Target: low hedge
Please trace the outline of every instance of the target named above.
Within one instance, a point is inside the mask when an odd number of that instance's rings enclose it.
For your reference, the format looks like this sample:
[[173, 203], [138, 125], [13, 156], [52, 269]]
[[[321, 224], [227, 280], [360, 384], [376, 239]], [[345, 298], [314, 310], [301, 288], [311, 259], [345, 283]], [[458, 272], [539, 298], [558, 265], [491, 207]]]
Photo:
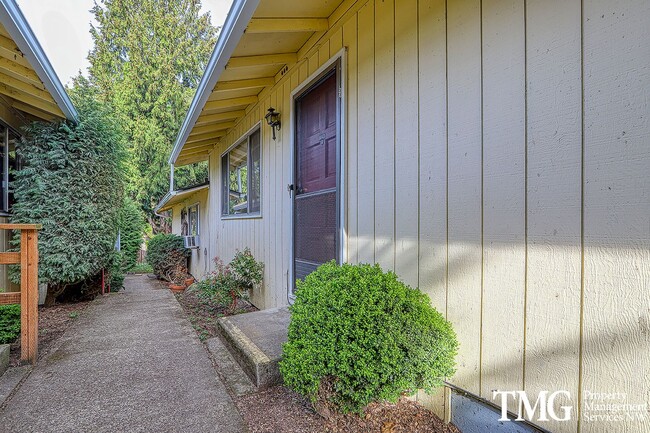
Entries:
[[173, 267], [177, 265], [176, 258], [180, 256], [186, 258], [190, 256], [190, 250], [184, 247], [184, 241], [182, 237], [174, 234], [158, 234], [151, 238], [147, 244], [147, 261], [152, 267], [155, 274], [160, 278], [167, 278]]
[[20, 334], [21, 326], [20, 305], [0, 305], [0, 344], [9, 344], [14, 342]]
[[395, 401], [402, 395], [414, 394], [419, 388], [429, 391], [442, 385], [443, 379], [454, 374], [458, 342], [451, 325], [431, 304], [427, 295], [400, 282], [394, 273], [382, 271], [378, 265], [339, 265], [331, 262], [323, 265], [297, 284], [295, 303], [290, 307], [291, 317], [287, 342], [284, 346], [280, 369], [285, 382], [289, 387], [310, 398], [315, 403], [323, 401], [341, 412], [360, 412], [372, 401]]

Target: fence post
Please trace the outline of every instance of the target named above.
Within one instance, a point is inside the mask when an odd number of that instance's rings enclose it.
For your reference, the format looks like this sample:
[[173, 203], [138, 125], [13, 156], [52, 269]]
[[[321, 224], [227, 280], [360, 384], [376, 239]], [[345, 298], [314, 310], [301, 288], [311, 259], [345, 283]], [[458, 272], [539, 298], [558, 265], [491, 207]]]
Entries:
[[33, 229], [21, 229], [21, 236], [20, 262], [21, 266], [21, 360], [27, 362], [36, 363], [38, 347], [38, 261], [37, 230]]

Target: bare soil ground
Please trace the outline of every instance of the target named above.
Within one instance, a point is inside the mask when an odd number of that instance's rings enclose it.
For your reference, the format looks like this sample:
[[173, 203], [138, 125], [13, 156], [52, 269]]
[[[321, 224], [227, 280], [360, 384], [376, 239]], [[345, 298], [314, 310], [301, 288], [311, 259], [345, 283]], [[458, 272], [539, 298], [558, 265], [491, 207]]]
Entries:
[[[39, 353], [39, 359], [46, 355], [55, 341], [60, 338], [70, 325], [89, 304], [90, 300], [89, 301], [75, 302], [57, 304], [51, 307], [39, 307], [38, 317], [39, 327], [38, 349]], [[16, 366], [20, 365], [20, 337], [16, 342], [11, 345], [10, 356], [10, 366]]]
[[[206, 339], [218, 336], [218, 330], [217, 319], [226, 315], [231, 314], [225, 306], [215, 304], [203, 299], [198, 298], [195, 291], [190, 289], [180, 293], [175, 294], [176, 298], [186, 313], [190, 322], [196, 331], [201, 341], [205, 341]], [[258, 310], [245, 300], [239, 300], [234, 314], [238, 314], [256, 311]]]

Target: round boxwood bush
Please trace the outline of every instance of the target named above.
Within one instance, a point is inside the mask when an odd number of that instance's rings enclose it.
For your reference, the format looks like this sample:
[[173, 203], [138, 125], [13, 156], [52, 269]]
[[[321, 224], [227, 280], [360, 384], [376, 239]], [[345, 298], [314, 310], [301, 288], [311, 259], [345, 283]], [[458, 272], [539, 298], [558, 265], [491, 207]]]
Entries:
[[442, 384], [442, 380], [454, 374], [458, 342], [451, 325], [431, 304], [427, 295], [400, 282], [393, 272], [383, 272], [378, 265], [337, 265], [334, 261], [323, 265], [297, 284], [295, 303], [290, 307], [291, 315], [287, 342], [284, 346], [280, 369], [286, 384], [297, 392], [307, 396], [315, 403], [321, 399], [341, 412], [359, 412], [373, 401], [396, 401], [401, 395], [414, 393], [418, 389], [430, 391]]
[[190, 256], [190, 250], [184, 247], [184, 241], [182, 237], [174, 234], [157, 234], [148, 241], [147, 246], [147, 261], [152, 267], [155, 274], [161, 278], [167, 278], [171, 270], [177, 265], [178, 257], [186, 258]]

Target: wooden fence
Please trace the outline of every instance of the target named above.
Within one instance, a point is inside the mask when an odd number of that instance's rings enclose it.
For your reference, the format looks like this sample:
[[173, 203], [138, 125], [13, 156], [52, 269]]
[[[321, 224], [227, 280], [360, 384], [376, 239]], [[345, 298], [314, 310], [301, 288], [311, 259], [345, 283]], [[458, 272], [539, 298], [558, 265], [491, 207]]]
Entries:
[[20, 252], [0, 252], [0, 264], [4, 265], [17, 264], [21, 265], [21, 277], [20, 292], [0, 293], [0, 305], [15, 304], [21, 304], [21, 361], [35, 363], [37, 359], [38, 343], [38, 302], [39, 298], [38, 281], [38, 248], [37, 237], [42, 225], [28, 224], [0, 224], [0, 230], [20, 230]]

